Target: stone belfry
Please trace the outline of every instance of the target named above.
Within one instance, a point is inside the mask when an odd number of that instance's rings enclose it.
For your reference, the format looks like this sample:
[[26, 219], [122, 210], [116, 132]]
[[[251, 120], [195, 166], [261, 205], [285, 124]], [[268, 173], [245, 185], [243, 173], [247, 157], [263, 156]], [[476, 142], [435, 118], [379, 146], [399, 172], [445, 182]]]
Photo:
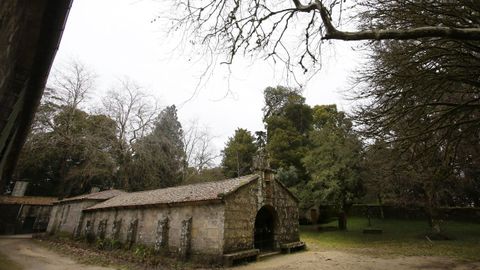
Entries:
[[275, 170], [271, 169], [267, 153], [264, 149], [260, 149], [262, 150], [257, 151], [256, 155], [253, 158], [253, 171], [258, 174], [262, 176], [262, 179], [269, 181], [273, 180], [276, 172]]
[[266, 203], [271, 203], [272, 196], [273, 192], [272, 183], [274, 180], [275, 174], [275, 170], [271, 169], [269, 164], [268, 157], [265, 150], [262, 149], [257, 152], [253, 159], [253, 168], [254, 172], [261, 176], [261, 180], [259, 183], [263, 187], [258, 190], [263, 190], [263, 195]]

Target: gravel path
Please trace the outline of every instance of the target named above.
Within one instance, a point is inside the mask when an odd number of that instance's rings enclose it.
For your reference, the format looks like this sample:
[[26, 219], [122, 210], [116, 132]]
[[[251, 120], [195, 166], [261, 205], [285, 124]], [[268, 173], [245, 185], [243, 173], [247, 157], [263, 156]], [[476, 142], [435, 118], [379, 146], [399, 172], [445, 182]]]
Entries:
[[65, 269], [74, 270], [111, 270], [114, 268], [109, 268], [80, 264], [71, 259], [66, 256], [61, 255], [36, 244], [32, 239], [10, 238], [0, 238], [0, 253], [6, 255], [7, 257], [21, 266], [26, 270], [30, 269], [41, 270], [67, 270]]

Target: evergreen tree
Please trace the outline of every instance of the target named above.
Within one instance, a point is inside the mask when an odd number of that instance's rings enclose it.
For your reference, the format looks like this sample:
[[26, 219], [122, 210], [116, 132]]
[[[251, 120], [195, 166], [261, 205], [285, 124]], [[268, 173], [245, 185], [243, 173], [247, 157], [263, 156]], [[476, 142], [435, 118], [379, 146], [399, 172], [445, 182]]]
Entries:
[[253, 158], [257, 150], [254, 137], [247, 129], [238, 128], [235, 132], [234, 136], [230, 137], [223, 151], [222, 150], [223, 156], [222, 165], [225, 176], [230, 177], [237, 177], [245, 175], [252, 173]]
[[311, 192], [307, 193], [314, 202], [319, 203], [335, 204], [338, 208], [340, 213], [339, 220], [339, 229], [346, 229], [346, 213], [354, 200], [363, 194], [362, 183], [360, 177], [360, 167], [362, 146], [360, 140], [353, 130], [351, 120], [347, 118], [343, 112], [338, 112], [335, 105], [320, 106], [318, 105], [314, 107], [314, 129], [310, 134], [311, 146], [302, 160], [311, 178], [305, 187]]
[[66, 106], [58, 108], [43, 104], [37, 116], [35, 125], [37, 128], [29, 136], [22, 151], [15, 175], [16, 179], [30, 181], [31, 185], [29, 195], [55, 195], [61, 197], [70, 196], [88, 192], [92, 186], [103, 188], [110, 188], [114, 179], [114, 173], [116, 165], [115, 160], [114, 146], [116, 145], [115, 124], [111, 119], [103, 115], [91, 115], [83, 111]]
[[182, 171], [185, 161], [182, 126], [178, 120], [176, 107], [173, 105], [164, 109], [159, 115], [155, 123], [155, 127], [151, 133], [138, 140], [134, 147], [134, 154], [130, 170], [130, 188], [133, 190], [139, 190], [161, 188], [178, 185], [182, 179]]
[[[308, 133], [311, 128], [312, 122], [312, 110], [305, 102], [305, 98], [301, 96], [298, 90], [279, 86], [275, 88], [270, 87], [264, 90], [265, 103], [264, 112], [264, 120], [267, 131], [267, 141], [266, 148], [271, 167], [275, 169], [280, 169], [290, 171], [294, 170], [296, 177], [289, 180], [285, 179], [284, 183], [290, 186], [296, 185], [307, 178], [305, 170], [301, 160], [304, 156], [307, 149], [308, 141]], [[294, 175], [290, 173], [284, 175]]]

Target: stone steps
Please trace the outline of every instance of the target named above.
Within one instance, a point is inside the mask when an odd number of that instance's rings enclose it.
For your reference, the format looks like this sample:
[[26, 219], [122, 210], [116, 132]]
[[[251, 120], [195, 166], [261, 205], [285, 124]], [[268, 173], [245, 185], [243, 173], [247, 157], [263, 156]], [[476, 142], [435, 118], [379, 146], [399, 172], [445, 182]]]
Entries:
[[280, 254], [282, 252], [280, 251], [269, 251], [267, 252], [263, 252], [258, 255], [258, 259], [261, 259], [269, 257]]

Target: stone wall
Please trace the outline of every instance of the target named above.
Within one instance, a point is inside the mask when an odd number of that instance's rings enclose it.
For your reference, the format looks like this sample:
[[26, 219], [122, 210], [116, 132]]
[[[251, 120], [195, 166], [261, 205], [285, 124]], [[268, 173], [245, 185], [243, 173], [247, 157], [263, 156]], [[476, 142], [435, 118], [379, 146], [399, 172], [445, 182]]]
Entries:
[[57, 224], [57, 215], [59, 207], [60, 207], [59, 204], [54, 204], [51, 210], [50, 215], [49, 222], [47, 228], [47, 232], [52, 234], [55, 232], [54, 228], [56, 228]]
[[277, 219], [275, 223], [274, 236], [275, 244], [278, 249], [280, 243], [285, 243], [299, 241], [298, 206], [295, 200], [284, 187], [275, 180], [269, 181], [263, 181], [261, 178], [241, 188], [236, 192], [228, 196], [225, 200], [225, 236], [224, 253], [229, 253], [254, 248], [254, 228], [256, 215], [259, 209], [266, 205], [272, 206], [276, 210]]
[[300, 224], [305, 225], [317, 224], [318, 222], [322, 220], [322, 214], [323, 214], [319, 206], [315, 205], [313, 205], [308, 208], [304, 208], [299, 210], [299, 218]]
[[286, 188], [276, 181], [272, 181], [273, 185], [273, 190], [274, 194], [272, 198], [272, 206], [276, 209], [279, 220], [279, 226], [275, 232], [276, 238], [279, 243], [286, 243], [298, 241], [300, 240], [299, 235], [299, 216], [298, 203], [294, 197], [289, 192]]
[[[102, 225], [99, 224], [106, 221], [105, 237], [109, 239], [115, 239], [127, 245], [130, 239], [133, 245], [138, 244], [146, 245], [158, 250], [164, 249], [170, 253], [178, 254], [182, 252], [188, 257], [199, 258], [203, 261], [218, 261], [223, 253], [223, 227], [224, 219], [223, 212], [225, 207], [221, 204], [203, 204], [201, 205], [167, 206], [160, 206], [145, 208], [115, 209], [99, 210], [84, 212], [83, 221], [80, 225], [82, 234], [85, 234], [86, 224], [90, 223], [93, 229], [93, 234], [98, 238]], [[137, 227], [135, 231], [129, 230], [134, 222], [137, 222]], [[191, 217], [191, 222], [190, 227], [186, 225]], [[187, 247], [189, 251], [179, 249]], [[191, 232], [182, 231], [186, 228]], [[163, 229], [167, 229], [168, 233], [163, 232]], [[184, 238], [189, 236], [189, 240]]]
[[224, 236], [225, 240], [224, 247], [224, 253], [229, 253], [242, 250], [250, 249], [254, 248], [254, 224], [256, 213], [261, 206], [259, 207], [257, 200], [257, 181], [255, 181], [243, 187], [242, 187], [236, 192], [228, 197], [225, 201], [225, 221]]
[[82, 200], [56, 204], [53, 208], [50, 214], [50, 219], [48, 225], [47, 231], [50, 233], [56, 233], [61, 232], [63, 233], [74, 234], [80, 221], [82, 213], [82, 210], [94, 205], [99, 201], [89, 200]]
[[[42, 232], [46, 231], [50, 216], [50, 211], [51, 213], [52, 206], [34, 205], [23, 205], [20, 212], [18, 217], [17, 224], [16, 233]], [[34, 220], [32, 227], [28, 226], [25, 226], [25, 224], [28, 219]]]

